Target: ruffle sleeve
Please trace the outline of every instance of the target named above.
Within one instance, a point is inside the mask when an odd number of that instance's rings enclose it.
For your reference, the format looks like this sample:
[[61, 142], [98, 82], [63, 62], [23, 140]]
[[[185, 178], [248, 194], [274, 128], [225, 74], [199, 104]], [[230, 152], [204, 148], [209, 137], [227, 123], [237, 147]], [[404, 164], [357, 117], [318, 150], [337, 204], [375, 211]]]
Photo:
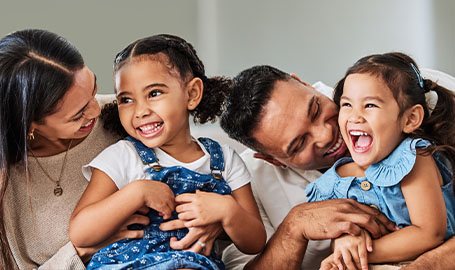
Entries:
[[319, 201], [327, 200], [335, 198], [334, 186], [340, 177], [336, 173], [335, 169], [338, 163], [337, 161], [334, 165], [321, 176], [313, 182], [308, 185], [305, 190], [308, 202]]
[[430, 145], [429, 141], [422, 139], [405, 138], [400, 144], [390, 155], [381, 161], [370, 166], [365, 172], [367, 179], [375, 185], [384, 187], [396, 185], [411, 171], [415, 163], [416, 157], [416, 148], [424, 148]]

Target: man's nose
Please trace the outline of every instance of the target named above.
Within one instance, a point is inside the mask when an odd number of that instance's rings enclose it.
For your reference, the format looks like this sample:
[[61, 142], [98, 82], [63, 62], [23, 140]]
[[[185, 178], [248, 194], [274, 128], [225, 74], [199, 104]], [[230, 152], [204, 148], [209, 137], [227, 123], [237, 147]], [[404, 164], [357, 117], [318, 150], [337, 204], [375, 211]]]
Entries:
[[319, 148], [324, 148], [331, 145], [333, 141], [334, 132], [334, 128], [331, 123], [327, 122], [316, 125], [315, 125], [312, 130], [313, 138], [315, 142], [315, 145]]

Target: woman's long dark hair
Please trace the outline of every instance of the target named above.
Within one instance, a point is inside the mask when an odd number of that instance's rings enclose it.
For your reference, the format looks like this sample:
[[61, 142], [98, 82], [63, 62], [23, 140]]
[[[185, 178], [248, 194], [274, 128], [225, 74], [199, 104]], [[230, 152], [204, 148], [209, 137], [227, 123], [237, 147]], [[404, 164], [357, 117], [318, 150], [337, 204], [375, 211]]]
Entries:
[[27, 134], [32, 122], [42, 122], [43, 118], [53, 113], [57, 104], [63, 97], [72, 85], [74, 78], [74, 72], [83, 68], [84, 64], [83, 58], [75, 47], [65, 39], [53, 33], [43, 30], [32, 29], [19, 31], [10, 34], [0, 39], [0, 171], [0, 269], [12, 269], [14, 264], [6, 237], [4, 214], [4, 204], [3, 200], [9, 179], [11, 167], [20, 163], [24, 163], [26, 176], [28, 167], [27, 158]]
[[[216, 121], [221, 114], [227, 95], [231, 88], [231, 80], [220, 76], [208, 78], [205, 73], [204, 65], [197, 55], [195, 50], [192, 45], [181, 38], [173, 35], [165, 34], [160, 34], [137, 40], [129, 45], [116, 55], [114, 62], [114, 73], [119, 70], [130, 61], [139, 61], [148, 57], [161, 53], [165, 54], [168, 58], [170, 68], [175, 69], [183, 80], [189, 76], [201, 78], [204, 86], [204, 91], [202, 99], [198, 106], [192, 112], [194, 122], [203, 124], [210, 121]], [[117, 132], [122, 136], [127, 135], [120, 123], [116, 104], [112, 103], [104, 107], [101, 117], [107, 129]]]
[[[370, 55], [360, 59], [351, 67], [347, 71], [343, 79], [340, 80], [335, 88], [334, 95], [334, 102], [339, 106], [346, 77], [352, 74], [370, 74], [383, 80], [391, 91], [399, 106], [400, 112], [400, 116], [409, 108], [419, 103], [424, 108], [424, 118], [420, 127], [416, 130], [406, 136], [413, 138], [423, 138], [429, 140], [433, 144], [424, 150], [423, 154], [432, 154], [437, 151], [441, 151], [445, 153], [452, 165], [453, 176], [455, 176], [455, 96], [453, 92], [445, 88], [430, 80], [422, 78], [418, 70], [418, 66], [412, 58], [405, 54], [396, 52]], [[424, 94], [430, 91], [435, 91], [439, 97], [436, 105], [430, 115]]]

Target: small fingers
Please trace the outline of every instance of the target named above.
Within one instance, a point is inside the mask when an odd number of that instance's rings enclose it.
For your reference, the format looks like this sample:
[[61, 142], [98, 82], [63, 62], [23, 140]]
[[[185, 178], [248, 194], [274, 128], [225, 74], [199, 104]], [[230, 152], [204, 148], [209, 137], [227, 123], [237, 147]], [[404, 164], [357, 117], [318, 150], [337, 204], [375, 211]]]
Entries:
[[359, 246], [358, 252], [359, 256], [360, 263], [359, 261], [360, 266], [359, 269], [366, 270], [368, 270], [368, 264], [367, 253], [366, 249], [363, 248]]
[[368, 232], [364, 232], [365, 234], [365, 239], [366, 249], [368, 252], [372, 252], [373, 250], [373, 241], [369, 233]]
[[335, 254], [337, 254], [336, 252], [331, 255], [323, 260], [321, 263], [320, 270], [337, 270], [339, 269], [338, 264], [341, 265], [343, 265], [342, 264], [339, 257]]
[[169, 219], [171, 217], [172, 213], [175, 209], [175, 205], [176, 205], [174, 200], [170, 200], [164, 205], [163, 205], [162, 209], [155, 209], [162, 214], [164, 220], [165, 219]]
[[160, 230], [165, 231], [175, 230], [178, 229], [185, 228], [184, 221], [177, 219], [169, 221], [165, 222], [164, 222], [159, 226]]
[[198, 240], [200, 236], [199, 234], [194, 231], [196, 230], [189, 229], [189, 233], [186, 236], [179, 240], [175, 239], [170, 241], [170, 247], [174, 249], [180, 250], [188, 248], [193, 243]]
[[185, 221], [184, 225], [186, 225], [184, 226], [188, 228], [200, 226], [206, 225], [198, 219], [193, 219], [189, 221]]
[[180, 204], [176, 206], [176, 209], [175, 207], [176, 212], [180, 213], [185, 212], [191, 210], [191, 205], [188, 203], [182, 203], [184, 204]]
[[[178, 214], [178, 218], [181, 220], [187, 221], [192, 220], [198, 217], [192, 212], [183, 212]], [[191, 226], [187, 226], [185, 223], [185, 226], [189, 227]]]
[[332, 262], [328, 261], [326, 261], [326, 258], [325, 260], [321, 262], [321, 265], [319, 270], [331, 270], [333, 269], [332, 265], [333, 266]]
[[[362, 269], [361, 261], [359, 253], [359, 248], [358, 248], [354, 250], [351, 250], [349, 253], [352, 259], [352, 264], [354, 264], [350, 267], [354, 267], [352, 269]], [[348, 269], [351, 269], [351, 268], [348, 267]], [[364, 249], [363, 249], [364, 251], [366, 250]]]
[[343, 269], [342, 256], [341, 252], [338, 249], [333, 253], [332, 258], [331, 265], [335, 265], [336, 267], [336, 269], [340, 269], [341, 270]]
[[175, 201], [179, 204], [192, 202], [194, 199], [196, 195], [191, 193], [184, 193], [175, 197]]
[[[351, 270], [352, 269], [357, 269], [354, 263], [351, 252], [348, 250], [342, 250], [342, 256], [344, 264], [345, 265], [347, 269]], [[339, 267], [340, 269], [340, 266]]]

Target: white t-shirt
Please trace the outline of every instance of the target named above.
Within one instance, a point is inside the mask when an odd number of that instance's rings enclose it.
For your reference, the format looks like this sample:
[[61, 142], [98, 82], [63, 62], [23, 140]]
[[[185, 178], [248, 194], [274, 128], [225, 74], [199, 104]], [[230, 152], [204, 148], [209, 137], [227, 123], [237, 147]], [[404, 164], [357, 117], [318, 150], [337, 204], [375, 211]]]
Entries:
[[[83, 167], [82, 171], [87, 180], [90, 180], [91, 175], [93, 168], [97, 168], [107, 174], [120, 189], [132, 181], [140, 179], [150, 179], [146, 172], [149, 166], [143, 163], [135, 148], [132, 143], [126, 140], [120, 140], [120, 141], [108, 147], [104, 150], [87, 165]], [[235, 190], [249, 183], [250, 181], [250, 175], [243, 161], [235, 151], [227, 145], [221, 145], [224, 159], [225, 167], [222, 175], [232, 190]], [[158, 148], [153, 148], [161, 166], [166, 167], [177, 166], [181, 166], [193, 171], [204, 174], [210, 174], [210, 155], [202, 144], [197, 139], [196, 141], [204, 152], [204, 156], [190, 163], [184, 163], [177, 160], [165, 152]]]

